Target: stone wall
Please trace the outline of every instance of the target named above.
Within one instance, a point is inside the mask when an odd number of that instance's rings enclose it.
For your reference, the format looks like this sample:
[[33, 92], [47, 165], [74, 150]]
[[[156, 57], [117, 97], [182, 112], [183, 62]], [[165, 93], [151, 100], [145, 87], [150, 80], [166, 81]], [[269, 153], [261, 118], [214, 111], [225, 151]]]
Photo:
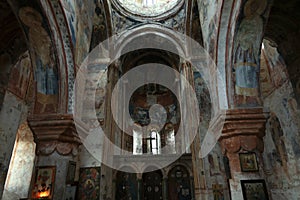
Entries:
[[26, 107], [22, 101], [21, 101], [15, 96], [9, 92], [6, 92], [2, 108], [0, 112], [0, 164], [0, 194], [2, 194], [4, 185], [6, 178], [11, 157], [16, 137], [17, 130], [22, 119], [22, 113], [25, 113]]
[[264, 107], [269, 109], [270, 113], [270, 117], [267, 122], [266, 127], [266, 135], [264, 139], [265, 147], [263, 155], [263, 162], [265, 174], [266, 174], [267, 186], [273, 199], [279, 200], [284, 199], [300, 199], [300, 179], [299, 175], [300, 165], [300, 142], [299, 138], [300, 124], [300, 111], [295, 96], [294, 90], [288, 77], [285, 63], [275, 47], [272, 47], [270, 42], [264, 40], [264, 50], [262, 51], [261, 74], [261, 85], [262, 95], [264, 99]]

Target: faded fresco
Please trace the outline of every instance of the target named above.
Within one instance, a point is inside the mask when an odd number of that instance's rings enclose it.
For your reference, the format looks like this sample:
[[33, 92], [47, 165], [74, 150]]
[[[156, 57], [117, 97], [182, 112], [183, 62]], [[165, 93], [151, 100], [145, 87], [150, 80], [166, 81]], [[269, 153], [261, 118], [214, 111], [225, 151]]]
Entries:
[[263, 70], [261, 70], [261, 87], [264, 86], [262, 92], [264, 100], [264, 107], [268, 108], [271, 113], [266, 125], [265, 148], [263, 155], [264, 165], [264, 170], [267, 176], [267, 182], [269, 186], [270, 192], [273, 199], [293, 199], [295, 197], [300, 195], [298, 182], [300, 181], [299, 175], [300, 157], [300, 144], [299, 140], [300, 122], [300, 110], [297, 104], [294, 91], [290, 80], [288, 79], [286, 66], [281, 56], [278, 52], [275, 44], [272, 44], [270, 41], [264, 40], [261, 58], [261, 65]]
[[12, 67], [10, 75], [10, 80], [8, 85], [9, 91], [10, 91], [22, 99], [24, 99], [26, 95], [32, 73], [31, 72], [32, 70], [30, 56], [28, 51], [23, 54], [20, 57], [16, 64]]
[[62, 0], [61, 3], [65, 12], [66, 17], [69, 28], [69, 29], [71, 36], [73, 46], [77, 45], [76, 44], [76, 21], [75, 4], [75, 0]]
[[34, 73], [34, 77], [36, 81], [37, 85], [36, 87], [37, 91], [37, 103], [36, 107], [40, 108], [38, 112], [51, 112], [56, 111], [57, 107], [56, 102], [57, 102], [58, 86], [58, 82], [57, 67], [53, 53], [54, 51], [52, 42], [48, 32], [44, 27], [43, 23], [44, 23], [43, 19], [40, 13], [36, 10], [31, 7], [22, 7], [19, 11], [19, 16], [22, 22], [26, 27], [28, 39], [31, 45], [31, 58], [34, 62], [33, 69]]
[[[91, 51], [99, 44], [104, 41], [109, 37], [109, 33], [107, 27], [107, 21], [103, 3], [101, 2], [103, 1], [95, 1], [95, 11], [93, 21], [93, 27], [91, 40], [90, 45], [90, 51]], [[106, 51], [107, 47], [104, 47]]]
[[209, 1], [211, 0], [198, 0], [198, 4], [200, 21], [202, 30], [203, 40], [203, 46], [209, 53], [212, 59], [215, 60], [216, 53], [217, 49], [217, 34], [219, 26], [220, 14], [220, 12], [222, 4], [217, 0]]
[[250, 100], [248, 98], [248, 103], [251, 105], [255, 105], [260, 104], [259, 97], [259, 75], [258, 77], [260, 66], [260, 55], [261, 43], [263, 31], [263, 19], [261, 15], [263, 14], [266, 8], [267, 4], [267, 0], [260, 1], [250, 0], [245, 3], [243, 10], [243, 18], [242, 18], [236, 34], [235, 39], [233, 50], [234, 55], [233, 66], [235, 74], [235, 92], [241, 99], [237, 98], [237, 105], [244, 105], [247, 103], [247, 97], [257, 97]]
[[95, 3], [93, 1], [89, 1], [77, 0], [79, 1], [75, 1], [75, 5], [76, 27], [75, 25], [76, 35], [75, 56], [75, 62], [79, 67], [89, 52], [90, 48], [91, 35], [92, 35], [93, 20], [95, 7]]

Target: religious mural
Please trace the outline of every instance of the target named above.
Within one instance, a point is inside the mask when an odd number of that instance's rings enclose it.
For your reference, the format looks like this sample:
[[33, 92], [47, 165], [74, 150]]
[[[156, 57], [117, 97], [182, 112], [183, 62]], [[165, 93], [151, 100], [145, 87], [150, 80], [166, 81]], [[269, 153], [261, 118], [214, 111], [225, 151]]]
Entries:
[[216, 200], [224, 200], [225, 198], [223, 188], [224, 187], [220, 184], [214, 184], [212, 185], [213, 193], [213, 199]]
[[89, 1], [77, 0], [79, 1], [75, 1], [75, 12], [76, 20], [75, 18], [76, 24], [75, 28], [76, 32], [76, 36], [75, 55], [75, 62], [79, 67], [89, 52], [90, 48], [90, 44], [92, 32], [93, 20], [94, 14], [94, 10], [95, 6], [94, 1]]
[[[246, 96], [255, 97], [259, 97], [259, 93], [258, 87], [259, 79], [258, 75], [260, 66], [260, 58], [259, 60], [261, 43], [262, 39], [263, 27], [264, 22], [262, 16], [261, 16], [265, 10], [267, 5], [267, 0], [260, 1], [254, 0], [250, 0], [245, 3], [243, 10], [243, 16], [236, 34], [233, 50], [234, 52], [234, 66], [233, 66], [235, 73], [235, 94], [243, 96], [243, 102], [238, 102], [238, 104], [246, 104]], [[256, 99], [257, 100], [252, 100], [251, 104], [256, 104], [260, 101]]]
[[77, 198], [80, 199], [98, 200], [100, 197], [100, 167], [92, 167], [88, 168], [81, 168], [80, 171], [79, 178], [78, 193]]
[[14, 94], [24, 100], [27, 90], [30, 81], [31, 75], [31, 62], [29, 54], [29, 52], [28, 51], [21, 55], [17, 63], [13, 66], [11, 70], [10, 79], [8, 87], [10, 91], [14, 93]]
[[272, 114], [270, 119], [269, 120], [269, 126], [271, 130], [271, 135], [275, 148], [273, 152], [272, 153], [273, 160], [278, 162], [279, 164], [285, 168], [287, 168], [288, 157], [287, 152], [286, 146], [284, 140], [284, 135], [279, 119], [273, 114]]
[[263, 41], [261, 53], [260, 70], [260, 87], [262, 95], [264, 98], [271, 94], [274, 90], [281, 87], [288, 79], [288, 74], [287, 70], [286, 65], [282, 57], [279, 53], [275, 43], [273, 43], [270, 41], [266, 39], [263, 40]]
[[[48, 32], [44, 27], [44, 23], [43, 19], [41, 15], [38, 11], [31, 7], [22, 7], [19, 11], [19, 16], [22, 22], [26, 27], [29, 42], [32, 46], [31, 54], [31, 58], [34, 62], [33, 68], [34, 73], [34, 77], [36, 81], [37, 85], [37, 103], [41, 109], [39, 112], [51, 111], [55, 111], [57, 109], [56, 106], [58, 90], [58, 81], [57, 68], [55, 60], [53, 56], [54, 51], [52, 42]], [[50, 105], [50, 107], [46, 106]]]
[[[211, 117], [211, 104], [210, 93], [207, 86], [205, 81], [202, 76], [199, 72], [195, 71], [193, 74], [194, 76], [194, 80], [196, 95], [198, 102], [199, 109], [200, 113], [200, 127], [207, 130]], [[201, 132], [204, 134], [202, 130]]]
[[65, 0], [61, 1], [63, 9], [64, 9], [67, 20], [67, 21], [69, 28], [71, 36], [73, 46], [77, 45], [76, 44], [76, 29], [75, 31], [76, 21], [75, 4], [75, 0]]
[[145, 16], [156, 16], [164, 13], [165, 12], [170, 10], [176, 6], [180, 1], [178, 0], [131, 0], [118, 0], [121, 5], [122, 6], [131, 12], [135, 14], [137, 14]]
[[191, 200], [192, 198], [192, 193], [190, 182], [190, 176], [186, 168], [182, 166], [175, 166], [169, 173], [168, 179], [169, 181], [169, 188], [168, 186], [169, 194], [169, 198], [173, 200]]
[[[108, 38], [108, 34], [109, 34], [107, 27], [105, 10], [104, 9], [104, 5], [102, 1], [95, 1], [95, 12], [93, 20], [93, 26], [91, 42], [90, 47], [90, 51], [94, 49], [97, 45], [104, 41]], [[106, 51], [107, 47], [103, 47]]]

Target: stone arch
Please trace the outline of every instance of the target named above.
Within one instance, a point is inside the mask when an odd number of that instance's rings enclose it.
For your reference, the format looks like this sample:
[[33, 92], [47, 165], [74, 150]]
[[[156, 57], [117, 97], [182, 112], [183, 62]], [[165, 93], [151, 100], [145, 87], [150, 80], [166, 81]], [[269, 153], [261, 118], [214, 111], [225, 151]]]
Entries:
[[[157, 25], [142, 25], [133, 29], [132, 31], [128, 31], [124, 32], [119, 36], [114, 38], [115, 40], [115, 47], [116, 51], [114, 55], [120, 55], [120, 54], [126, 47], [127, 46], [135, 40], [139, 38], [144, 37], [148, 35], [152, 35], [157, 37], [164, 41], [169, 43], [174, 46], [179, 55], [187, 55], [186, 49], [185, 47], [186, 45], [183, 40], [176, 35], [174, 35], [174, 31], [171, 30]], [[137, 46], [139, 50], [143, 46]], [[148, 47], [146, 46], [142, 48], [151, 48], [151, 46]]]
[[166, 173], [167, 176], [173, 168], [177, 166], [181, 166], [185, 168], [188, 172], [190, 176], [193, 174], [192, 170], [186, 163], [182, 162], [178, 163], [179, 162], [176, 162], [174, 163], [167, 168], [165, 173]]

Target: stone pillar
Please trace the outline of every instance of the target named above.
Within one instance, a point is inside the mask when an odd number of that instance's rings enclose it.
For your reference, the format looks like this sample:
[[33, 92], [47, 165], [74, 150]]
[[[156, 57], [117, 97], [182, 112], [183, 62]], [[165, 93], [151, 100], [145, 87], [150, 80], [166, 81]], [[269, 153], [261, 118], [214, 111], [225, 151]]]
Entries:
[[[200, 145], [201, 144], [199, 131], [196, 128], [195, 117], [196, 115], [193, 109], [192, 111], [190, 105], [188, 105], [192, 102], [188, 99], [185, 99], [185, 101], [183, 101], [184, 105], [179, 105], [184, 108], [183, 111], [184, 129], [186, 133], [190, 133], [190, 135], [187, 134], [188, 138], [184, 141], [185, 145], [186, 143], [191, 144], [190, 149], [192, 157], [194, 180], [195, 198], [197, 199], [201, 199], [205, 198], [207, 188], [206, 183], [204, 171], [204, 163], [203, 159], [199, 158], [199, 153], [201, 148]], [[186, 62], [185, 62], [183, 63], [182, 64], [182, 73], [192, 87], [194, 88], [194, 79], [192, 67], [190, 63]], [[182, 96], [185, 98], [191, 96], [191, 94], [187, 94], [186, 89], [184, 88], [180, 88], [184, 91], [183, 92]], [[197, 133], [193, 139], [193, 131], [197, 131]]]
[[[262, 167], [262, 159], [261, 154], [264, 148], [263, 138], [265, 134], [265, 126], [268, 115], [262, 108], [254, 108], [252, 109], [239, 109], [227, 110], [226, 114], [223, 119], [225, 118], [225, 121], [221, 136], [219, 140], [222, 149], [222, 153], [228, 157], [231, 177], [229, 180], [230, 188], [232, 199], [243, 199], [241, 187], [240, 180], [247, 179], [264, 179], [265, 176]], [[256, 172], [242, 172], [240, 162], [239, 153], [244, 153], [251, 152], [255, 152], [257, 157], [258, 167], [260, 169]]]
[[162, 190], [163, 194], [162, 192], [163, 198], [163, 200], [167, 200], [168, 198], [168, 177], [166, 176], [164, 176], [162, 182]]
[[[45, 116], [36, 116], [28, 118], [28, 123], [34, 135], [34, 139], [36, 144], [36, 153], [37, 157], [36, 162], [36, 167], [47, 166], [56, 166], [55, 178], [55, 182], [53, 191], [53, 200], [60, 200], [64, 198], [64, 194], [66, 185], [66, 181], [68, 165], [69, 161], [77, 161], [76, 157], [78, 152], [78, 148], [81, 143], [79, 138], [77, 135], [75, 126], [72, 115], [49, 115]], [[32, 179], [32, 183], [34, 183], [35, 174], [34, 172]], [[34, 188], [31, 186], [31, 190]], [[31, 191], [30, 192], [30, 198], [31, 196]]]
[[[108, 69], [108, 79], [109, 81], [107, 85], [107, 89], [105, 103], [106, 110], [105, 111], [104, 132], [111, 142], [116, 145], [116, 133], [120, 133], [119, 137], [121, 134], [117, 125], [112, 115], [111, 108], [111, 104], [117, 103], [115, 102], [111, 102], [111, 100], [112, 92], [119, 78], [119, 69], [120, 65], [119, 60], [118, 60], [111, 64], [111, 65]], [[101, 200], [112, 199], [113, 199], [114, 194], [113, 193], [113, 182], [112, 184], [113, 176], [113, 169], [110, 167], [106, 165], [102, 164], [101, 167], [101, 174], [106, 176], [106, 180], [105, 182], [101, 182], [101, 187], [105, 188], [105, 191], [101, 193], [100, 198]], [[115, 150], [114, 145], [110, 145], [106, 143], [103, 144], [102, 159], [103, 163], [112, 163], [115, 154], [121, 152], [115, 152]]]

